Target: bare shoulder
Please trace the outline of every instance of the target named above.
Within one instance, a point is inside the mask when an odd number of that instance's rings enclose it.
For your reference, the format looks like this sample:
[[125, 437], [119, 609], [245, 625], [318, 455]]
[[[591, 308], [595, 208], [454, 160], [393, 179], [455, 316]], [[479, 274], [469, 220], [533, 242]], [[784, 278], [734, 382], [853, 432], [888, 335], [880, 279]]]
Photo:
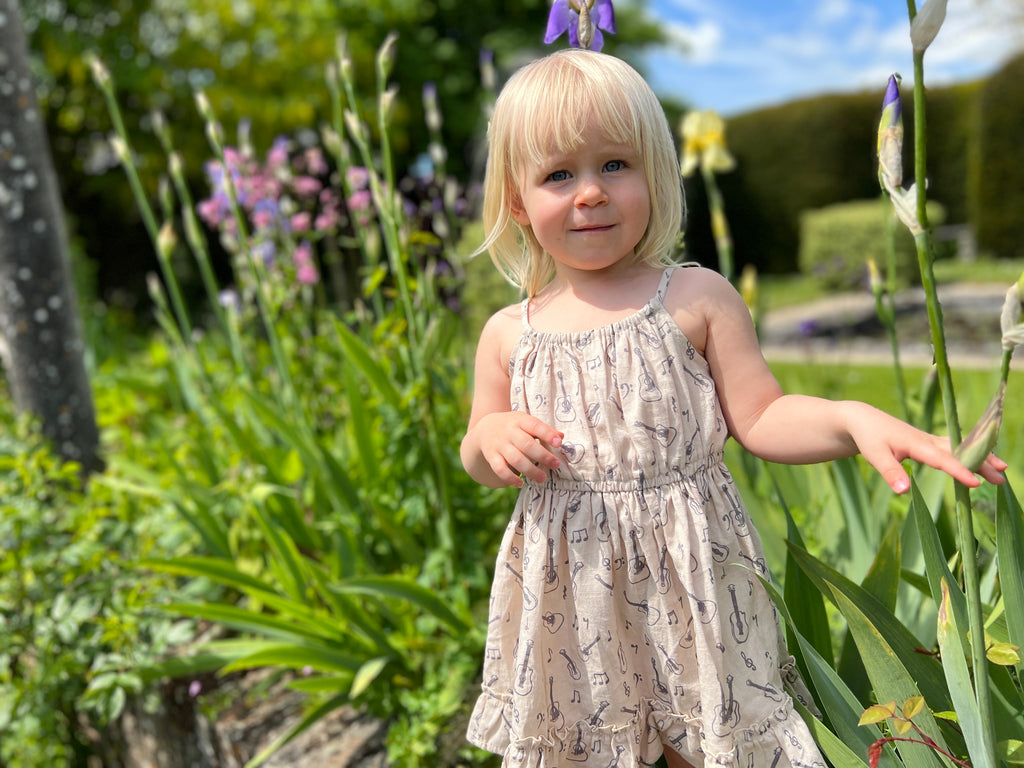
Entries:
[[513, 348], [522, 332], [521, 304], [514, 304], [499, 310], [492, 315], [485, 324], [481, 332], [477, 353], [478, 357], [482, 355], [495, 357], [502, 367], [506, 367]]
[[700, 354], [704, 354], [708, 339], [709, 328], [720, 313], [734, 311], [745, 306], [741, 298], [730, 283], [718, 272], [704, 267], [694, 266], [677, 269], [674, 273], [663, 301], [666, 309], [676, 321], [683, 333]]

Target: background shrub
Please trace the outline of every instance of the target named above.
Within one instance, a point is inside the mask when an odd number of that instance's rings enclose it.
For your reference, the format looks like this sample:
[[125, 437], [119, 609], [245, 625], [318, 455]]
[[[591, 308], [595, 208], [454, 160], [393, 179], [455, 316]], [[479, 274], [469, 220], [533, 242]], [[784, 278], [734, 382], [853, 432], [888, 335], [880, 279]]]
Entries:
[[[891, 242], [894, 250], [897, 283], [920, 282], [916, 249], [913, 238], [904, 226], [895, 226], [891, 203], [878, 199], [848, 202], [803, 212], [800, 217], [799, 267], [802, 273], [817, 277], [824, 288], [843, 290], [866, 285], [869, 258], [883, 270], [888, 262], [887, 243]], [[945, 217], [944, 209], [937, 203], [928, 203], [929, 219], [933, 225], [940, 225]]]

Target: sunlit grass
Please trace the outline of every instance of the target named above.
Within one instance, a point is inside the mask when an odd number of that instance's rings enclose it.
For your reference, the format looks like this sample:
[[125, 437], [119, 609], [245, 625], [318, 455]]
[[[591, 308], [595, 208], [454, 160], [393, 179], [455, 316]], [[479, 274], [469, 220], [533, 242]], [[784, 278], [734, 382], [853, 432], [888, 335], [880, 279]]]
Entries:
[[[1017, 280], [1024, 269], [1024, 259], [1004, 259], [980, 258], [972, 262], [955, 259], [937, 260], [933, 266], [937, 284], [941, 286], [959, 282], [1004, 283], [1008, 286]], [[818, 280], [812, 276], [800, 274], [785, 275], [760, 275], [758, 282], [761, 310], [768, 311], [825, 298], [829, 292], [821, 286]]]

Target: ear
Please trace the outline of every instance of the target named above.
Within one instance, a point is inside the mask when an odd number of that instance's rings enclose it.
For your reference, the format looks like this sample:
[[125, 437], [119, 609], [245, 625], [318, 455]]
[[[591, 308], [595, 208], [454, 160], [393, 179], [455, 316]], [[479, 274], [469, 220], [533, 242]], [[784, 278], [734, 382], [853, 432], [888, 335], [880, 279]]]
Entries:
[[510, 201], [510, 212], [512, 216], [521, 226], [526, 227], [530, 225], [530, 220], [519, 195], [516, 191], [510, 191], [509, 195]]

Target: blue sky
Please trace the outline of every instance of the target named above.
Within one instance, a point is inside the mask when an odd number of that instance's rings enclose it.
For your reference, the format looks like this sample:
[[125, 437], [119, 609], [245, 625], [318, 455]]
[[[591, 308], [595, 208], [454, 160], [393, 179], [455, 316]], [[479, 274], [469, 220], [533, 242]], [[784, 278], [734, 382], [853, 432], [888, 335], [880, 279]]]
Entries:
[[[880, 99], [890, 73], [900, 72], [906, 89], [914, 82], [906, 0], [646, 0], [647, 11], [665, 24], [673, 44], [646, 52], [639, 63], [658, 94], [677, 96], [698, 109], [713, 109], [727, 116], [804, 97], [827, 93], [878, 90]], [[925, 56], [925, 83], [937, 86], [991, 74], [1016, 51], [1024, 50], [1024, 2], [1020, 0], [949, 0], [945, 23]]]

